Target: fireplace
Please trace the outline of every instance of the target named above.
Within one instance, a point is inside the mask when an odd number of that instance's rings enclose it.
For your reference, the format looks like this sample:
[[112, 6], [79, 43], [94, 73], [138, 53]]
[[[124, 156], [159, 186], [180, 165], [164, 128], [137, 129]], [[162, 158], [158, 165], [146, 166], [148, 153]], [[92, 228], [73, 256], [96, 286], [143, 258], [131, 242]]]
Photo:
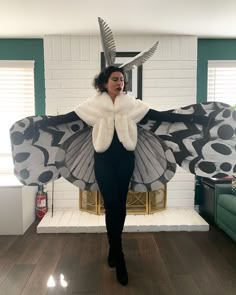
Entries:
[[[127, 214], [150, 214], [166, 209], [166, 186], [164, 186], [157, 191], [149, 192], [137, 192], [129, 191], [128, 193], [127, 200], [126, 204]], [[81, 211], [86, 211], [86, 212], [98, 215], [104, 214], [104, 206], [102, 196], [99, 191], [89, 192], [91, 191], [84, 191], [80, 190], [79, 207]]]

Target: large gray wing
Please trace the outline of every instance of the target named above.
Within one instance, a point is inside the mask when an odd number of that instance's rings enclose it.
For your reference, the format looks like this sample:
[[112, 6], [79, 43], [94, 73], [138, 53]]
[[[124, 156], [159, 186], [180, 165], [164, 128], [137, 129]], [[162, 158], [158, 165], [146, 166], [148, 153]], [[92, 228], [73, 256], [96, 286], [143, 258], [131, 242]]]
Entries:
[[[142, 192], [158, 190], [174, 176], [176, 168], [176, 165], [174, 157], [171, 151], [163, 142], [160, 138], [151, 132], [139, 128], [138, 133], [138, 144], [135, 153], [135, 167], [130, 184], [130, 189], [134, 191]], [[99, 189], [95, 179], [94, 168], [94, 149], [92, 143], [92, 130], [88, 127], [76, 133], [66, 140], [60, 147], [56, 156], [56, 166], [63, 177], [76, 186], [84, 190], [94, 191]]]
[[[10, 135], [14, 168], [14, 172], [19, 181], [25, 185], [39, 185], [48, 183], [60, 177], [60, 175], [55, 165], [55, 156], [60, 145], [64, 141], [77, 131], [85, 128], [86, 124], [81, 120], [70, 123], [53, 126], [36, 128], [34, 123], [40, 120], [43, 120], [49, 118], [46, 116], [31, 116], [18, 121], [11, 126]], [[25, 134], [25, 132], [30, 126], [35, 131], [30, 134]]]
[[56, 155], [56, 166], [62, 176], [67, 180], [76, 186], [83, 190], [94, 191], [98, 190], [98, 186], [96, 182], [94, 170], [94, 150], [92, 142], [92, 130], [90, 126], [86, 128], [77, 132], [65, 141], [60, 147]]
[[113, 34], [107, 23], [102, 19], [99, 16], [98, 19], [100, 29], [101, 41], [105, 57], [106, 65], [109, 66], [113, 65], [115, 64], [116, 52], [116, 48], [114, 39]]
[[179, 122], [173, 123], [148, 121], [142, 125], [142, 127], [152, 131], [162, 139], [172, 150], [177, 163], [184, 169], [189, 172], [199, 176], [211, 178], [221, 178], [229, 176], [236, 172], [236, 150], [235, 146], [236, 140], [236, 110], [232, 107], [226, 104], [219, 102], [207, 102], [209, 103], [194, 104], [176, 110], [176, 112], [184, 114], [191, 114], [203, 116], [209, 116], [211, 120], [208, 126], [201, 125], [193, 123], [183, 123]]
[[138, 131], [138, 141], [137, 146], [135, 150], [135, 166], [133, 174], [131, 180], [130, 185], [130, 189], [134, 191], [140, 192], [153, 191], [160, 189], [165, 184], [174, 176], [176, 169], [176, 164], [174, 156], [171, 150], [158, 136], [153, 133], [143, 129], [139, 128]]
[[154, 44], [150, 49], [144, 50], [140, 53], [127, 62], [121, 65], [120, 64], [120, 68], [123, 68], [125, 72], [131, 69], [135, 66], [137, 67], [142, 64], [146, 62], [155, 52], [157, 48], [159, 42], [158, 41], [154, 43]]

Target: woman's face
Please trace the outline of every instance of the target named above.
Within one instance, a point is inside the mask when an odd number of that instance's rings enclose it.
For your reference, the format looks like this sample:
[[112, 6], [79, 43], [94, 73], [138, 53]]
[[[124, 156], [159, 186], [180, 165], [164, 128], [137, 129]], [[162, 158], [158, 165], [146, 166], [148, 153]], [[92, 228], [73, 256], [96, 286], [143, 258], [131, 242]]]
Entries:
[[116, 96], [122, 93], [123, 93], [124, 85], [124, 77], [122, 73], [120, 72], [113, 72], [110, 76], [107, 83], [105, 84], [105, 88], [106, 88], [108, 93], [110, 97], [114, 99]]

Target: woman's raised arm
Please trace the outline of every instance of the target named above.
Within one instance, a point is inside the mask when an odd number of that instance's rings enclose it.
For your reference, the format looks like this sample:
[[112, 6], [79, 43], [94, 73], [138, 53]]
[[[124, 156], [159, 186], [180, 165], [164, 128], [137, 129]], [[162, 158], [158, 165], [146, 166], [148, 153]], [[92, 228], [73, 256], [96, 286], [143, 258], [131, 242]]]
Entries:
[[69, 123], [74, 121], [81, 120], [79, 116], [73, 111], [66, 114], [54, 116], [44, 117], [43, 119], [36, 121], [32, 124], [24, 131], [24, 135], [26, 139], [30, 139], [37, 133], [39, 128], [45, 128], [49, 126], [55, 126], [57, 125]]
[[174, 113], [173, 110], [171, 110], [160, 112], [153, 109], [150, 109], [143, 119], [139, 122], [141, 124], [145, 122], [147, 120], [153, 120], [157, 122], [175, 122], [192, 123], [204, 125], [206, 125], [209, 123], [210, 119], [208, 116], [198, 115], [188, 114], [184, 114]]
[[47, 118], [45, 118], [36, 122], [35, 123], [37, 127], [44, 127], [51, 126], [68, 123], [75, 121], [80, 119], [78, 115], [73, 111], [71, 112], [66, 114], [54, 116], [51, 116]]

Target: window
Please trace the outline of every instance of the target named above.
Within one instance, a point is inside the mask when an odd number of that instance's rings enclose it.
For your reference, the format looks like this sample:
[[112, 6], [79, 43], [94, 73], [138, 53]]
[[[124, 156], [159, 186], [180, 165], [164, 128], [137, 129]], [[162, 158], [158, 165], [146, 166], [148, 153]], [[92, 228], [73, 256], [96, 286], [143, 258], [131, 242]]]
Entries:
[[0, 127], [1, 131], [0, 158], [0, 176], [13, 175], [13, 163], [11, 153], [9, 130], [11, 126], [14, 122], [27, 116], [31, 116], [35, 114], [34, 91], [34, 61], [0, 61]]
[[207, 101], [218, 101], [226, 103], [233, 106], [236, 105], [236, 61], [215, 61], [211, 60], [213, 61], [208, 61], [208, 88]]

